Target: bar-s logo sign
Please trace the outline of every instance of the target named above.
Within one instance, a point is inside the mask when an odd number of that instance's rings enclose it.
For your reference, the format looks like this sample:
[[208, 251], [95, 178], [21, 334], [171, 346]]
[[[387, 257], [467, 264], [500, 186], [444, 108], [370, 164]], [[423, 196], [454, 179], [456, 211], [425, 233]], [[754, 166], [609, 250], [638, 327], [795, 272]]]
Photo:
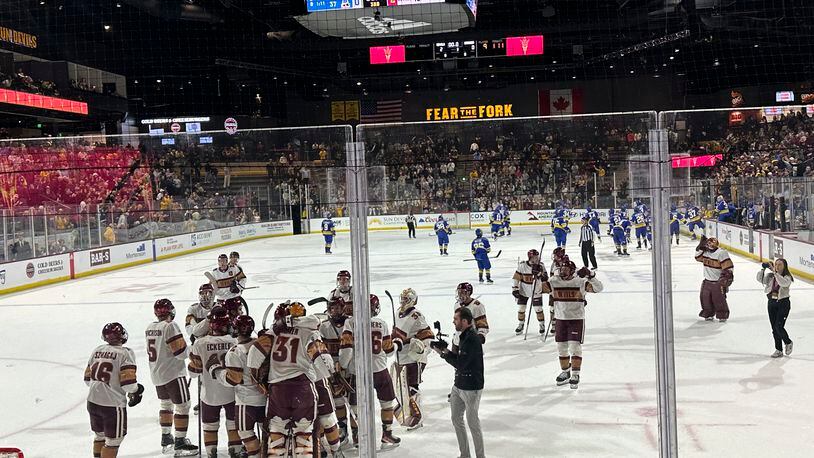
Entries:
[[90, 263], [91, 267], [93, 267], [110, 263], [111, 258], [110, 255], [110, 249], [104, 249], [100, 250], [90, 251]]

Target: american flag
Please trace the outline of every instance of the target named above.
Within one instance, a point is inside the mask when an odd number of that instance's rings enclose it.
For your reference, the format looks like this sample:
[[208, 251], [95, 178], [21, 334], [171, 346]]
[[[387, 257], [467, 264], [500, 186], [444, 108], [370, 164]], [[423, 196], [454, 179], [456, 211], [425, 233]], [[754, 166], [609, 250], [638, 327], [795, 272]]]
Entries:
[[379, 101], [361, 101], [361, 117], [360, 122], [365, 123], [402, 122], [402, 100], [381, 100]]

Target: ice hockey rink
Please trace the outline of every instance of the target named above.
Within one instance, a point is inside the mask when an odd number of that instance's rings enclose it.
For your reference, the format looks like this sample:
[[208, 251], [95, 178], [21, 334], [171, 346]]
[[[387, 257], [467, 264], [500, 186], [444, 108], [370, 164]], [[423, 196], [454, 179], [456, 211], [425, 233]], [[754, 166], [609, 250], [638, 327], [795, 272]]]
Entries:
[[[370, 232], [371, 291], [382, 299], [381, 317], [393, 322], [385, 289], [397, 297], [402, 288], [413, 287], [419, 294], [418, 308], [432, 321], [439, 320], [450, 334], [456, 284], [469, 280], [486, 308], [491, 330], [484, 348], [486, 384], [480, 407], [487, 457], [658, 457], [656, 389], [650, 252], [631, 249], [631, 257], [617, 258], [607, 237], [597, 247], [600, 278], [606, 291], [589, 297], [582, 378], [578, 391], [554, 385], [559, 369], [553, 337], [543, 344], [533, 318], [528, 340], [514, 335], [517, 308], [510, 293], [511, 280], [518, 258], [525, 259], [527, 250], [541, 247], [540, 227], [516, 227], [512, 236], [494, 242], [493, 255], [502, 250], [492, 269], [494, 285], [478, 285], [475, 264], [467, 261], [472, 231], [461, 231], [451, 236], [450, 256], [439, 257], [434, 237], [422, 230], [413, 241], [402, 231]], [[340, 234], [333, 255], [323, 255], [321, 236], [313, 235], [257, 240], [6, 296], [0, 299], [0, 363], [2, 370], [0, 446], [18, 447], [30, 458], [83, 457], [91, 455], [91, 436], [85, 404], [84, 367], [105, 323], [118, 320], [129, 330], [129, 345], [138, 354], [139, 380], [146, 388], [144, 402], [129, 410], [129, 430], [120, 450], [120, 457], [161, 457], [157, 399], [149, 378], [143, 330], [153, 320], [152, 305], [157, 298], [168, 297], [175, 303], [180, 324], [188, 306], [197, 300], [197, 287], [206, 280], [202, 273], [215, 267], [217, 253], [239, 250], [252, 289], [244, 294], [258, 323], [267, 304], [288, 299], [304, 300], [328, 294], [335, 284], [336, 271], [350, 268], [348, 235]], [[814, 393], [810, 388], [814, 373], [812, 285], [799, 280], [792, 286], [792, 309], [787, 328], [796, 345], [792, 357], [769, 359], [773, 346], [762, 287], [754, 279], [760, 265], [735, 255], [735, 280], [728, 297], [732, 314], [728, 323], [699, 320], [698, 292], [703, 270], [693, 258], [694, 243], [683, 237], [681, 246], [672, 248], [673, 295], [680, 456], [766, 457], [811, 457], [814, 453]], [[411, 432], [394, 426], [402, 444], [385, 455], [405, 457], [457, 457], [458, 451], [446, 401], [454, 370], [433, 353], [423, 378], [424, 427]], [[569, 239], [569, 256], [580, 266], [576, 229]], [[542, 257], [548, 266], [555, 241], [549, 237]], [[221, 456], [226, 456], [225, 428], [221, 428]], [[192, 417], [189, 438], [199, 442]]]

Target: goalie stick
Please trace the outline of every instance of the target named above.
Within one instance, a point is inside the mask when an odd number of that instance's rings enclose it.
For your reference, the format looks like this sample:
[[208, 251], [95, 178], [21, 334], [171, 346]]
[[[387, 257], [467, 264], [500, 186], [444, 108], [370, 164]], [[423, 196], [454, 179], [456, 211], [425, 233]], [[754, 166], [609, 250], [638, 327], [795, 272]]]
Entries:
[[[492, 258], [490, 259], [495, 259], [499, 258], [502, 252], [502, 250], [499, 250], [497, 254]], [[468, 258], [463, 260], [464, 262], [471, 261], [476, 261], [476, 259], [472, 258]]]

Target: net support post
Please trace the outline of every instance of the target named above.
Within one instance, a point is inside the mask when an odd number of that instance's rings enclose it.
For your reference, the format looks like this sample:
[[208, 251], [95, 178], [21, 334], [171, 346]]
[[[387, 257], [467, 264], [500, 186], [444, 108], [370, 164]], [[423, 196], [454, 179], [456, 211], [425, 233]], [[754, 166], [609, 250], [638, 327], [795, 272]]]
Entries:
[[353, 281], [354, 323], [354, 363], [356, 371], [356, 390], [358, 405], [358, 423], [359, 457], [364, 458], [372, 458], [376, 456], [374, 407], [372, 367], [372, 340], [370, 322], [369, 289], [369, 267], [367, 227], [368, 199], [367, 168], [365, 162], [365, 149], [363, 143], [349, 143], [347, 147], [347, 163], [346, 184], [350, 221], [350, 239]]
[[678, 458], [678, 448], [673, 321], [672, 304], [671, 245], [667, 215], [670, 207], [670, 185], [671, 171], [666, 130], [662, 129], [659, 122], [658, 128], [649, 132], [651, 200], [652, 208], [653, 251], [652, 262], [654, 319], [656, 347], [656, 362], [658, 389], [657, 396], [658, 404], [659, 456], [663, 458]]

